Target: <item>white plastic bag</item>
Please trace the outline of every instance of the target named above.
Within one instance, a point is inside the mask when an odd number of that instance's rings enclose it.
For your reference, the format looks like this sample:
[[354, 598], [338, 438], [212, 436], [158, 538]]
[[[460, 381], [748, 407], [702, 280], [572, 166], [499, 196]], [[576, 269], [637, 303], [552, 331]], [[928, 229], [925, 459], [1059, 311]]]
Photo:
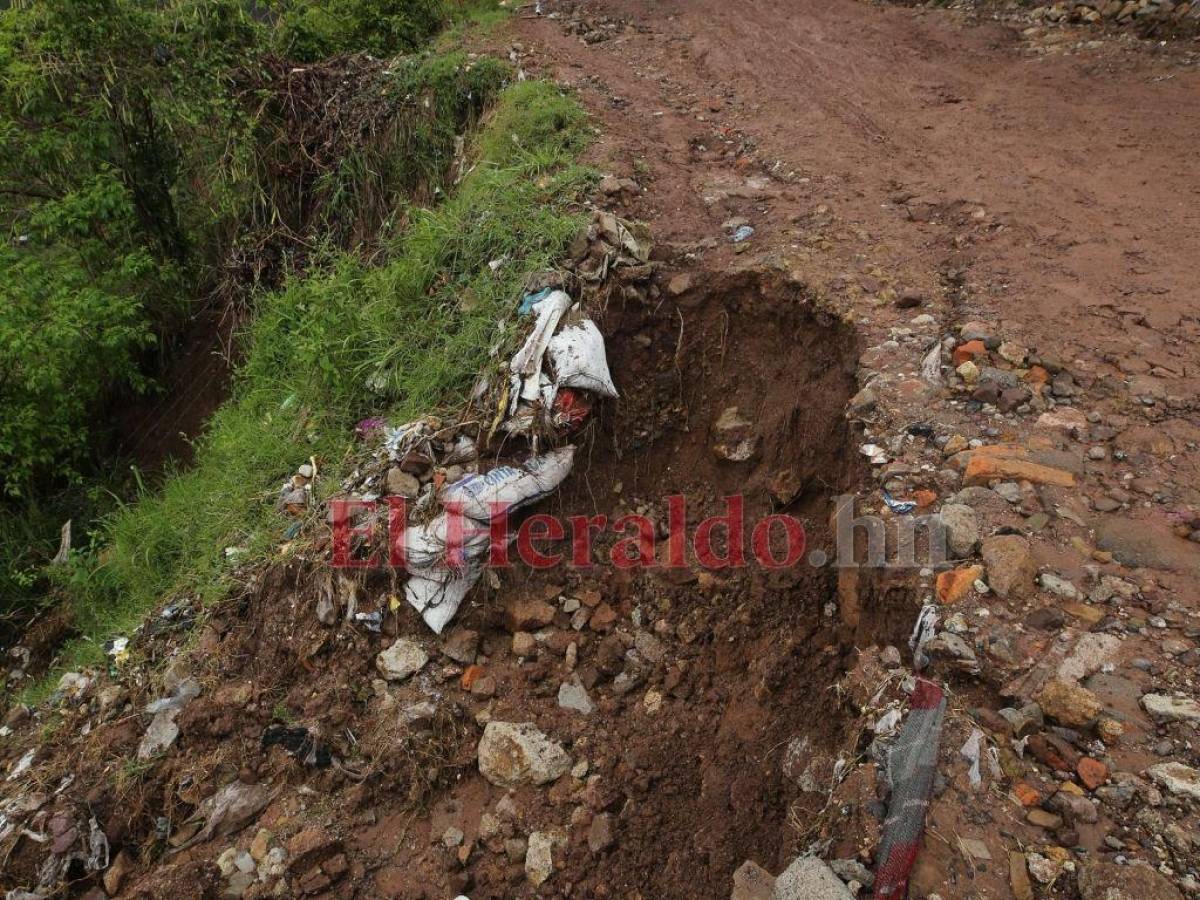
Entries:
[[547, 353], [554, 370], [556, 385], [560, 387], [572, 387], [590, 391], [608, 398], [618, 398], [618, 393], [612, 381], [606, 358], [604, 339], [595, 323], [590, 319], [585, 319], [576, 324], [565, 326], [548, 342]]
[[574, 301], [564, 291], [555, 291], [536, 305], [537, 317], [534, 327], [523, 346], [513, 357], [510, 363], [510, 371], [521, 379], [521, 386], [517, 394], [521, 399], [534, 400], [539, 395], [541, 367], [546, 348], [562, 317]]
[[435, 633], [440, 634], [446, 625], [453, 617], [467, 594], [478, 580], [482, 570], [479, 566], [462, 571], [431, 569], [410, 577], [405, 586], [406, 600], [421, 614], [424, 621]]
[[572, 467], [575, 446], [569, 445], [529, 459], [520, 467], [500, 466], [484, 474], [470, 475], [444, 488], [440, 496], [442, 503], [448, 507], [456, 505], [467, 518], [485, 522], [540, 499], [554, 490], [568, 475]]
[[454, 536], [457, 546], [450, 547], [450, 518], [445, 511], [426, 524], [409, 526], [405, 529], [404, 548], [405, 569], [411, 573], [420, 574], [422, 570], [438, 567], [444, 568], [467, 567], [486, 556], [489, 548], [490, 537], [486, 529], [480, 527], [479, 523], [469, 518], [459, 521], [459, 533]]

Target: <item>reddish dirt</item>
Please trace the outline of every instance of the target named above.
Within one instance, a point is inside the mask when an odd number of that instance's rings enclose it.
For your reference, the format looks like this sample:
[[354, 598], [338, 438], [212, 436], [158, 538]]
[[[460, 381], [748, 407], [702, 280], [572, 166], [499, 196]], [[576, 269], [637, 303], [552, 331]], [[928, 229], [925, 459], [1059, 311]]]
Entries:
[[[950, 299], [966, 319], [976, 310], [1012, 319], [1014, 337], [1054, 335], [1056, 355], [1069, 360], [1085, 350], [1117, 363], [1138, 355], [1179, 371], [1195, 361], [1191, 345], [1200, 335], [1193, 299], [1196, 259], [1200, 257], [1200, 189], [1189, 162], [1200, 128], [1200, 72], [1183, 47], [1111, 41], [1081, 52], [1037, 54], [1014, 28], [994, 23], [965, 24], [952, 13], [872, 5], [855, 1], [734, 3], [592, 3], [578, 8], [583, 20], [628, 22], [609, 40], [588, 47], [559, 21], [524, 16], [514, 34], [531, 55], [530, 65], [578, 88], [604, 130], [594, 157], [609, 171], [643, 177], [645, 196], [628, 204], [661, 238], [687, 244], [716, 237], [720, 245], [704, 253], [704, 267], [719, 272], [734, 257], [718, 226], [732, 215], [746, 216], [755, 227], [755, 252], [791, 269], [832, 296], [858, 292], [855, 275], [878, 265], [905, 286]], [[773, 172], [768, 197], [704, 203], [723, 176]]]
[[[622, 400], [602, 407], [570, 480], [546, 507], [565, 516], [641, 512], [661, 521], [663, 496], [684, 494], [695, 518], [721, 511], [722, 496], [744, 491], [751, 517], [776, 509], [767, 487], [787, 469], [801, 489], [783, 508], [809, 522], [810, 547], [829, 550], [829, 500], [847, 490], [875, 493], [856, 449], [862, 437], [843, 415], [864, 345], [905, 324], [884, 291], [920, 293], [924, 309], [999, 322], [1005, 335], [1097, 373], [1171, 372], [1174, 393], [1195, 393], [1197, 319], [1189, 304], [1200, 243], [1196, 206], [1197, 73], [1182, 50], [1108, 41], [1080, 53], [1037, 52], [1012, 28], [936, 12], [854, 3], [595, 3], [517, 19], [497, 41], [516, 45], [523, 67], [575, 86], [602, 128], [591, 157], [602, 169], [637, 179], [641, 190], [598, 200], [652, 226], [661, 295], [646, 302], [614, 298], [600, 316]], [[96, 816], [114, 845], [137, 856], [121, 896], [220, 895], [213, 859], [227, 846], [247, 847], [258, 826], [286, 841], [313, 822], [330, 829], [322, 862], [347, 854], [329, 897], [728, 897], [733, 869], [749, 858], [776, 872], [812, 840], [828, 839], [843, 860], [878, 843], [873, 766], [856, 767], [840, 804], [807, 787], [830, 781], [835, 759], [864, 756], [860, 686], [877, 684], [879, 671], [844, 680], [862, 646], [905, 643], [921, 596], [903, 576], [841, 581], [830, 567], [726, 572], [514, 569], [475, 591], [453, 628], [475, 630], [487, 690], [464, 690], [462, 672], [406, 606], [385, 619], [382, 638], [350, 625], [320, 626], [312, 610], [323, 590], [345, 602], [352, 588], [329, 577], [321, 545], [263, 574], [214, 613], [175, 668], [199, 678], [204, 691], [181, 716], [179, 744], [147, 772], [128, 765], [146, 724], [133, 712], [110, 716], [80, 742], [75, 735], [95, 710], [70, 711], [37, 758], [37, 781], [47, 793], [71, 770], [78, 780], [52, 807]], [[1015, 812], [949, 798], [968, 797], [957, 752], [990, 686], [957, 685], [941, 758], [958, 769], [948, 800], [934, 808], [919, 883], [947, 898], [1009, 895], [1004, 864], [964, 868], [950, 838], [973, 827], [1027, 837]], [[474, 756], [483, 720], [533, 721], [588, 767], [547, 787], [506, 794], [479, 775]], [[279, 791], [255, 826], [171, 855], [152, 837], [158, 816], [170, 817], [173, 832], [202, 799], [235, 777]], [[535, 654], [518, 660], [503, 612], [516, 601], [563, 598], [613, 613], [576, 629], [560, 607]], [[421, 640], [435, 658], [417, 679], [377, 692], [373, 658], [397, 633]], [[733, 405], [756, 423], [763, 443], [749, 464], [716, 461], [710, 427]], [[504, 839], [564, 828], [553, 879], [534, 889]], [[268, 724], [307, 726], [346, 768], [313, 769], [260, 740]], [[4, 887], [30, 883], [43, 850], [28, 840], [6, 861]], [[588, 717], [558, 707], [556, 690], [574, 672], [598, 706]], [[397, 586], [377, 572], [356, 586], [360, 608], [382, 608]], [[624, 693], [613, 684], [632, 647], [642, 658], [640, 685]], [[593, 851], [586, 841], [591, 821], [611, 816], [614, 843]], [[732, 245], [721, 223], [744, 217], [756, 230], [748, 243]], [[438, 711], [408, 727], [397, 712], [433, 696]], [[1025, 632], [1011, 656], [1037, 658], [1050, 638]], [[139, 641], [138, 652], [167, 656], [177, 641], [164, 635]], [[575, 17], [608, 39], [587, 45], [567, 26]], [[161, 685], [135, 684], [131, 709], [162, 693]], [[464, 832], [466, 853], [442, 843], [450, 825]], [[499, 816], [498, 833], [480, 835], [483, 812]]]

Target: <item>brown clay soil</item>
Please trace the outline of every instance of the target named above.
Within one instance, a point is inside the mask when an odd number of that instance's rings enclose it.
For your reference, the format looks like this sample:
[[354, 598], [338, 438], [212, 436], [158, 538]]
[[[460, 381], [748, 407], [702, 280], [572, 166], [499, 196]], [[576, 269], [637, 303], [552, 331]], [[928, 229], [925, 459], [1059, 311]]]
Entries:
[[[750, 517], [781, 508], [808, 521], [810, 547], [831, 552], [828, 519], [834, 495], [875, 490], [857, 448], [863, 437], [843, 415], [863, 349], [921, 310], [894, 310], [896, 294], [920, 295], [923, 310], [996, 322], [1006, 336], [1066, 361], [1084, 358], [1133, 376], [1157, 367], [1178, 377], [1173, 391], [1195, 394], [1200, 201], [1194, 156], [1200, 132], [1200, 75], [1184, 47], [1108, 41], [1075, 52], [1065, 43], [1036, 47], [1010, 27], [935, 12], [844, 1], [547, 4], [543, 17], [525, 9], [487, 48], [517, 55], [523, 68], [575, 87], [601, 128], [591, 161], [639, 186], [596, 201], [652, 226], [662, 296], [647, 303], [613, 299], [599, 317], [622, 401], [604, 407], [588, 433], [572, 478], [546, 507], [563, 515], [664, 514], [663, 497], [685, 495], [691, 520], [720, 511], [724, 495], [745, 493]], [[479, 671], [437, 653], [425, 672], [397, 689], [373, 688], [375, 654], [398, 633], [437, 646], [410, 609], [385, 618], [382, 638], [348, 625], [320, 626], [312, 610], [321, 591], [377, 609], [396, 587], [384, 573], [364, 574], [355, 586], [329, 576], [321, 545], [260, 575], [213, 613], [170, 673], [197, 677], [204, 692], [183, 711], [177, 745], [153, 767], [130, 763], [146, 723], [135, 711], [102, 716], [82, 741], [77, 733], [95, 709], [72, 713], [37, 755], [37, 782], [48, 794], [73, 772], [77, 776], [52, 806], [78, 822], [95, 815], [114, 848], [132, 858], [121, 896], [220, 896], [214, 857], [266, 827], [283, 843], [309, 826], [328, 832], [288, 883], [335, 897], [728, 897], [734, 868], [751, 858], [776, 873], [812, 839], [827, 839], [848, 858], [878, 830], [867, 782], [855, 804], [830, 809], [812, 782], [828, 783], [835, 758], [863, 751], [856, 699], [834, 689], [865, 645], [904, 645], [922, 596], [903, 576], [840, 585], [831, 567], [733, 571], [510, 570], [476, 592], [453, 626], [478, 632]], [[508, 799], [477, 772], [474, 753], [484, 719], [534, 722], [587, 766], [547, 788], [522, 787]], [[232, 778], [271, 786], [273, 799], [254, 827], [164, 855], [191, 809]], [[510, 647], [522, 609], [565, 597], [593, 613], [580, 630], [560, 608], [535, 654], [519, 660]], [[711, 426], [729, 405], [754, 421], [762, 444], [751, 462], [734, 466], [713, 456]], [[311, 768], [260, 740], [267, 725], [284, 720], [309, 728], [345, 767]], [[566, 832], [550, 882], [534, 889], [508, 839], [559, 828]], [[24, 840], [5, 859], [3, 887], [29, 885], [45, 849]], [[597, 705], [589, 717], [558, 707], [556, 691], [574, 669]], [[942, 887], [942, 897], [1007, 896], [1007, 879], [983, 868], [972, 888]], [[164, 692], [159, 681], [128, 685], [133, 710]], [[165, 657], [178, 641], [170, 632], [146, 639], [138, 651]], [[744, 218], [756, 233], [735, 246], [722, 223]], [[612, 824], [612, 842], [586, 840], [597, 819]], [[945, 883], [954, 864], [941, 855], [928, 884]], [[771, 498], [781, 476], [799, 486], [795, 497]], [[614, 676], [636, 671], [636, 689], [618, 691]], [[441, 840], [451, 825], [464, 833], [463, 850]], [[498, 832], [480, 834], [483, 811], [499, 818]], [[153, 838], [159, 817], [170, 819], [171, 840]]]

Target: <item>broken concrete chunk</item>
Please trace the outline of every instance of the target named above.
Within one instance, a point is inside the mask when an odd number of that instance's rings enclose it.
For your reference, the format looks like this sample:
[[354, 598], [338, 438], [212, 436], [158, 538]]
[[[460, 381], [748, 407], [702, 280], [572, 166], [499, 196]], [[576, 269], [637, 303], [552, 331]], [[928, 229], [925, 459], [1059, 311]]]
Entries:
[[1178, 762], [1168, 762], [1149, 767], [1146, 772], [1153, 780], [1171, 793], [1200, 800], [1200, 771]]
[[1185, 721], [1200, 724], [1200, 703], [1192, 699], [1171, 697], [1163, 694], [1146, 694], [1141, 697], [1141, 704], [1148, 714], [1157, 721], [1161, 722], [1178, 721]]
[[428, 654], [415, 642], [405, 639], [399, 639], [390, 647], [378, 654], [376, 661], [376, 666], [382, 676], [389, 681], [401, 681], [407, 679], [425, 666], [429, 659]]
[[501, 787], [516, 787], [526, 784], [543, 784], [556, 780], [570, 768], [571, 759], [561, 745], [550, 739], [531, 723], [511, 723], [494, 721], [487, 724], [477, 750], [479, 770], [491, 783]]
[[814, 857], [803, 857], [797, 859], [776, 878], [773, 900], [853, 900], [853, 895], [827, 864], [823, 861]]

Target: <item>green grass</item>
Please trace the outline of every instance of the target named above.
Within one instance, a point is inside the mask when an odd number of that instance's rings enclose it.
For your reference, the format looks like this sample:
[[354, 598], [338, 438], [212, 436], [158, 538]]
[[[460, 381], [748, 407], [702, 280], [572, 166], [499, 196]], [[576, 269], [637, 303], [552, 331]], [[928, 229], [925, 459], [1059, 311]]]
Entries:
[[[290, 523], [273, 508], [278, 485], [300, 464], [315, 456], [326, 483], [336, 486], [354, 451], [353, 425], [362, 416], [384, 412], [394, 423], [461, 405], [474, 377], [485, 365], [501, 319], [512, 318], [527, 274], [553, 265], [584, 220], [575, 203], [595, 175], [575, 162], [590, 134], [582, 108], [550, 84], [532, 81], [507, 86], [473, 142], [470, 172], [450, 197], [433, 209], [410, 209], [410, 226], [386, 247], [382, 263], [371, 267], [349, 253], [330, 251], [318, 271], [260, 299], [231, 399], [219, 410], [198, 447], [195, 465], [108, 517], [94, 550], [76, 557], [65, 578], [80, 636], [62, 651], [59, 670], [102, 662], [102, 641], [118, 634], [130, 634], [150, 611], [180, 593], [211, 601], [228, 593], [234, 563], [267, 559]], [[507, 260], [494, 274], [487, 264], [497, 258]], [[242, 548], [235, 561], [226, 558], [229, 547]]]

